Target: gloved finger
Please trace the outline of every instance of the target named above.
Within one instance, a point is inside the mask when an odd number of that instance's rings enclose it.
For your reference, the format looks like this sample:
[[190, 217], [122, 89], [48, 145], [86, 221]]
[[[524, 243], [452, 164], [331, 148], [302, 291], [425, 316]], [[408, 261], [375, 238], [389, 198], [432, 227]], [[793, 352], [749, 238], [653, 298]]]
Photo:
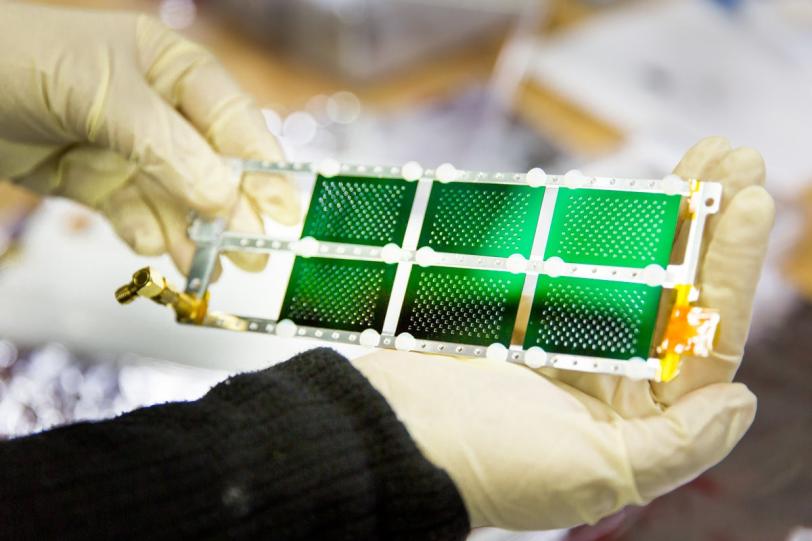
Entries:
[[761, 271], [775, 212], [773, 200], [762, 186], [749, 186], [739, 192], [719, 219], [715, 232], [711, 238], [698, 277], [701, 287], [699, 305], [719, 310], [721, 319], [719, 333], [713, 355], [708, 358], [687, 357], [683, 361], [679, 376], [673, 381], [665, 384], [654, 384], [654, 392], [661, 403], [670, 404], [686, 393], [711, 383], [731, 381], [738, 368], [749, 329], [755, 291]]
[[690, 481], [709, 468], [721, 461], [733, 448], [751, 425], [756, 411], [756, 398], [744, 385], [726, 383], [708, 386], [684, 396], [662, 415], [646, 418], [621, 421], [620, 430], [633, 479], [642, 501], [646, 502]]
[[[567, 415], [559, 416], [547, 414], [544, 418], [550, 420], [550, 428], [560, 431], [561, 437], [553, 442], [547, 441], [544, 449], [534, 449], [525, 474], [517, 472], [506, 478], [516, 487], [534, 479], [532, 471], [545, 469], [545, 455], [563, 451], [569, 456], [575, 456], [577, 473], [566, 470], [561, 471], [548, 461], [543, 479], [554, 486], [543, 491], [537, 489], [529, 494], [550, 492], [553, 497], [535, 501], [533, 508], [527, 508], [524, 501], [517, 501], [510, 520], [502, 523], [510, 527], [534, 528], [570, 527], [584, 522], [593, 524], [602, 518], [630, 504], [643, 504], [691, 480], [724, 458], [742, 437], [751, 424], [755, 414], [756, 397], [742, 384], [719, 384], [702, 389], [683, 398], [678, 404], [661, 414], [630, 419], [617, 418], [586, 423], [577, 416]], [[534, 500], [519, 489], [522, 500]], [[511, 494], [510, 487], [498, 493]], [[527, 447], [535, 443], [531, 437]]]
[[160, 223], [138, 188], [133, 184], [127, 184], [115, 191], [98, 206], [118, 235], [138, 254], [148, 256], [156, 256], [167, 252], [167, 248]]
[[[710, 173], [717, 165], [731, 150], [731, 146], [727, 138], [716, 136], [703, 138], [688, 150], [672, 172], [686, 180], [695, 179], [720, 181], [722, 179], [710, 178]], [[672, 252], [680, 262], [684, 252], [689, 227], [685, 220], [681, 220], [678, 225]], [[686, 216], [687, 202], [683, 201], [680, 216]]]
[[[242, 195], [238, 201], [228, 225], [228, 230], [251, 235], [260, 235], [264, 233], [264, 225], [261, 217], [257, 211], [245, 195]], [[268, 255], [245, 252], [238, 252], [234, 251], [224, 253], [235, 265], [244, 270], [250, 272], [258, 272], [263, 270], [267, 264], [268, 260]]]
[[[727, 153], [707, 171], [707, 179], [719, 181], [723, 184], [723, 193], [718, 216], [722, 215], [739, 192], [751, 186], [761, 186], [765, 185], [766, 170], [764, 161], [760, 153], [750, 147], [741, 147]], [[719, 219], [710, 219], [705, 237], [712, 236]]]
[[[97, 145], [112, 149], [136, 163], [141, 171], [155, 180], [183, 206], [208, 216], [228, 214], [236, 201], [239, 189], [239, 178], [187, 120], [165, 102], [141, 79], [130, 81], [127, 87], [108, 90], [107, 104], [87, 122], [98, 126], [91, 129], [90, 140]], [[124, 85], [125, 76], [116, 79], [116, 84]]]
[[[189, 271], [195, 250], [195, 244], [187, 236], [188, 211], [159, 184], [151, 178], [145, 175], [138, 175], [134, 180], [134, 184], [154, 213], [160, 224], [167, 250], [175, 265], [182, 274], [187, 275]], [[216, 280], [220, 273], [219, 262], [213, 274], [212, 281]]]
[[243, 182], [243, 190], [251, 199], [260, 211], [282, 225], [296, 225], [301, 219], [301, 211], [299, 194], [288, 179], [279, 175], [249, 174], [244, 175]]
[[698, 178], [696, 179], [709, 180], [707, 174], [722, 158], [726, 154], [731, 150], [731, 146], [729, 142], [726, 138], [718, 136], [710, 136], [702, 139], [689, 149], [674, 169], [673, 173], [686, 179]]
[[[242, 92], [234, 80], [207, 50], [171, 31], [152, 19], [145, 19], [141, 24], [142, 29], [139, 47], [145, 66], [149, 66], [146, 73], [147, 80], [166, 101], [180, 110], [218, 152], [230, 156], [262, 160], [278, 160], [283, 158], [283, 153], [276, 140], [267, 128], [263, 116], [250, 97]], [[300, 212], [297, 193], [282, 175], [248, 175], [243, 184], [244, 190], [251, 198], [260, 211], [284, 224], [292, 224], [298, 221]]]
[[107, 149], [85, 145], [79, 145], [55, 152], [32, 171], [18, 179], [21, 184], [40, 193], [64, 196], [94, 209], [100, 208], [100, 204], [129, 181], [136, 171], [136, 165], [117, 153]]

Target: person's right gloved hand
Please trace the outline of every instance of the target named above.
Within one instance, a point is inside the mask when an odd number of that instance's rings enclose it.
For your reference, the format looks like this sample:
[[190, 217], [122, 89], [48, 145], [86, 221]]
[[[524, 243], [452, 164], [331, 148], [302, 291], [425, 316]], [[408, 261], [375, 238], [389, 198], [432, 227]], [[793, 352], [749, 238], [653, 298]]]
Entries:
[[517, 530], [560, 528], [597, 520], [629, 504], [644, 504], [692, 479], [724, 458], [746, 432], [756, 412], [756, 398], [744, 385], [731, 382], [740, 363], [750, 323], [754, 292], [761, 270], [774, 213], [773, 201], [763, 186], [765, 171], [760, 154], [749, 148], [731, 149], [728, 141], [718, 137], [705, 139], [688, 151], [674, 172], [684, 177], [720, 181], [725, 185], [720, 214], [712, 217], [704, 240], [706, 249], [699, 274], [700, 305], [721, 310], [720, 334], [711, 358], [685, 358], [678, 378], [665, 384], [631, 380], [623, 377], [543, 368], [537, 371], [508, 362], [389, 351], [381, 351], [353, 360], [353, 364], [382, 393], [428, 459], [448, 472], [462, 495], [473, 526], [495, 526]]
[[[295, 189], [281, 176], [247, 175], [240, 186], [239, 179], [219, 155], [276, 161], [282, 157], [278, 144], [266, 128], [262, 115], [208, 51], [170, 31], [151, 17], [126, 13], [77, 11], [4, 2], [0, 14], [0, 176], [42, 194], [68, 197], [104, 213], [120, 237], [141, 255], [169, 253], [182, 273], [188, 271], [194, 247], [185, 233], [190, 210], [209, 217], [228, 216], [230, 229], [246, 233], [263, 233], [263, 214], [287, 225], [298, 221], [300, 212]], [[244, 270], [261, 270], [268, 256], [234, 252], [228, 256]]]

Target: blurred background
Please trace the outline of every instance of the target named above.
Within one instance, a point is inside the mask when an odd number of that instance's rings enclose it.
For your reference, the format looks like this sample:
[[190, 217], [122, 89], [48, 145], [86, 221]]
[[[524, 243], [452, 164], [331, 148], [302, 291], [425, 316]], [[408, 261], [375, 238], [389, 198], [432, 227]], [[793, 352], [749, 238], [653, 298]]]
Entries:
[[[769, 185], [779, 207], [769, 263], [760, 287], [752, 336], [740, 377], [760, 398], [755, 425], [729, 459], [697, 480], [643, 508], [629, 508], [593, 526], [567, 531], [518, 534], [493, 530], [474, 531], [472, 540], [667, 541], [810, 540], [812, 531], [812, 245], [812, 1], [803, 0], [62, 0], [50, 4], [146, 12], [211, 49], [263, 108], [269, 130], [279, 137], [290, 159], [315, 160], [328, 156], [360, 163], [449, 162], [466, 169], [525, 171], [537, 165], [553, 173], [575, 168], [594, 175], [660, 177], [670, 171], [687, 148], [704, 135], [722, 135], [764, 153]], [[24, 434], [74, 420], [105, 418], [147, 403], [200, 397], [210, 386], [236, 371], [267, 366], [314, 345], [175, 325], [171, 313], [143, 302], [121, 309], [112, 294], [140, 265], [153, 264], [179, 285], [183, 283], [168, 258], [153, 260], [133, 256], [98, 216], [65, 200], [41, 200], [0, 182], [0, 438]], [[268, 300], [255, 294], [274, 283], [274, 268], [252, 277], [226, 265], [222, 280], [211, 290], [217, 306], [260, 315]]]

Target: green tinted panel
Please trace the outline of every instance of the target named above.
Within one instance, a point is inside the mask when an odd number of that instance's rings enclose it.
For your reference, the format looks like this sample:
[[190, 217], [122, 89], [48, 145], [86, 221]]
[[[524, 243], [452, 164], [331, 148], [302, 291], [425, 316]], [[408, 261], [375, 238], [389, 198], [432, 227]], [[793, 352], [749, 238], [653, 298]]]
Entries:
[[402, 244], [416, 189], [417, 183], [396, 179], [384, 179], [345, 177], [326, 178], [318, 176], [302, 234], [303, 237], [311, 236], [319, 240], [335, 242], [380, 246], [390, 243]]
[[411, 272], [403, 307], [397, 329], [398, 333], [407, 332], [419, 339], [423, 339], [485, 345], [498, 342], [509, 346], [525, 276], [505, 272], [437, 267], [423, 268], [415, 266]]
[[652, 263], [667, 266], [673, 242], [679, 211], [681, 196], [658, 194], [585, 189], [562, 189], [558, 192], [553, 219], [545, 252], [545, 259], [556, 256], [570, 263], [594, 264], [642, 268]]
[[375, 262], [321, 258], [307, 258], [296, 257], [279, 320], [288, 318], [298, 324], [344, 330], [361, 331], [371, 328], [381, 331], [396, 269], [396, 265]]
[[525, 186], [467, 183], [434, 183], [428, 205], [420, 239], [419, 246], [429, 246], [437, 251], [501, 257], [508, 257], [516, 252], [529, 257], [544, 192], [544, 188], [533, 188]]
[[648, 358], [657, 315], [661, 288], [629, 283], [564, 277], [554, 278], [539, 276], [524, 347], [540, 346], [544, 351], [619, 359], [635, 357]]

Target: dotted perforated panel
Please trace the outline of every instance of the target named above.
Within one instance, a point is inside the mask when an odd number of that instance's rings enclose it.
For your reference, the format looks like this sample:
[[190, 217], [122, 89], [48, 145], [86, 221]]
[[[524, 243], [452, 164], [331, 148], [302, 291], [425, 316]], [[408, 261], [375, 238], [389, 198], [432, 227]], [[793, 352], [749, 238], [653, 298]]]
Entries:
[[[542, 275], [538, 279], [523, 347], [540, 346], [546, 351], [618, 359], [649, 356], [655, 326], [661, 289], [639, 284], [567, 277], [553, 278]], [[638, 268], [654, 263], [667, 267], [682, 197], [659, 194], [571, 188], [558, 188], [544, 258], [561, 257], [565, 262]], [[489, 270], [404, 264], [411, 269], [395, 333], [408, 333], [421, 340], [488, 346], [495, 342], [510, 344], [526, 274]], [[527, 186], [456, 182], [432, 184], [417, 247], [428, 246], [439, 252], [499, 257], [530, 256], [545, 190]], [[340, 258], [296, 258], [280, 315], [300, 325], [359, 332], [371, 328], [382, 331], [398, 265], [372, 261], [346, 259]], [[318, 178], [302, 234], [324, 241], [381, 246], [390, 243], [402, 245], [418, 183], [401, 180], [351, 177]]]
[[381, 330], [397, 265], [374, 262], [337, 259], [296, 257], [279, 319], [289, 319], [298, 324], [344, 330], [359, 331], [369, 328]]
[[546, 351], [620, 359], [635, 357], [648, 358], [658, 310], [661, 288], [637, 284], [565, 277], [555, 278], [540, 276], [533, 303], [525, 341], [525, 349], [537, 345]]
[[515, 253], [529, 256], [533, 241], [544, 189], [525, 186], [463, 183], [434, 183], [432, 190], [419, 242], [419, 246], [429, 246], [438, 251], [502, 257], [507, 257]]
[[495, 342], [509, 345], [525, 276], [505, 272], [437, 267], [424, 268], [412, 267], [403, 306], [397, 329], [398, 333], [407, 332], [420, 339], [457, 342], [469, 344], [488, 345]]
[[311, 236], [319, 240], [346, 243], [380, 246], [390, 243], [402, 244], [416, 189], [416, 183], [397, 179], [379, 179], [348, 177], [325, 178], [318, 176], [302, 233], [303, 237]]
[[570, 189], [560, 188], [545, 252], [545, 259], [556, 256], [570, 263], [594, 264], [642, 268], [652, 263], [667, 266], [674, 237], [681, 199], [679, 195], [672, 196], [660, 194], [584, 189]]

